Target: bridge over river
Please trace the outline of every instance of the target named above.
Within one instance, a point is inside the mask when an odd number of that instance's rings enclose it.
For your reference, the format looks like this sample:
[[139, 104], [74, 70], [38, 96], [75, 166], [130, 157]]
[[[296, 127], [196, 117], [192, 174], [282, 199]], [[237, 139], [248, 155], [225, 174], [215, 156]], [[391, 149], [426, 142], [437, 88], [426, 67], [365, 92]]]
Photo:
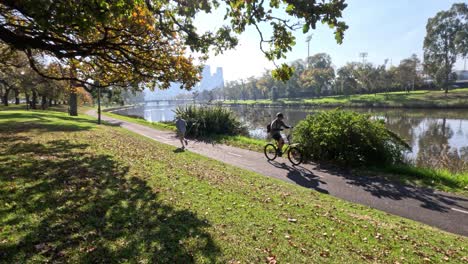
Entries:
[[152, 100], [146, 100], [145, 99], [144, 104], [149, 105], [176, 105], [181, 104], [192, 103], [193, 101], [193, 99], [156, 99]]

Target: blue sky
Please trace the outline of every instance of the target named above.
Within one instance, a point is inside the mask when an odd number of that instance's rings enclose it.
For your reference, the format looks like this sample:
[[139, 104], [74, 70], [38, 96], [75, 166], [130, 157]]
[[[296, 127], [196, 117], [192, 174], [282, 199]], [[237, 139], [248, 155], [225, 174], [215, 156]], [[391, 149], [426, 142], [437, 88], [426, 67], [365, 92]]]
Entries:
[[[324, 52], [330, 55], [335, 66], [339, 67], [350, 61], [361, 60], [357, 55], [361, 52], [368, 52], [367, 61], [377, 64], [382, 64], [385, 59], [390, 59], [393, 65], [397, 65], [400, 60], [408, 57], [415, 52], [421, 59], [423, 52], [422, 48], [427, 20], [439, 11], [449, 9], [453, 3], [463, 1], [441, 0], [347, 0], [348, 6], [343, 13], [343, 20], [348, 24], [349, 28], [346, 32], [344, 41], [342, 45], [336, 44], [332, 30], [323, 25], [319, 25], [317, 29], [308, 33], [314, 33], [310, 46], [310, 54]], [[258, 76], [267, 69], [273, 68], [273, 64], [265, 59], [258, 47], [259, 36], [253, 28], [249, 28], [240, 37], [240, 45], [234, 49], [217, 56], [211, 56], [207, 63], [214, 67], [220, 66], [224, 68], [225, 80], [231, 80], [253, 76]], [[201, 30], [212, 30], [222, 25], [223, 17], [221, 9], [213, 14], [199, 16], [196, 21], [197, 27]], [[291, 61], [305, 58], [307, 54], [306, 36], [299, 31], [295, 33], [297, 43], [285, 61]], [[463, 63], [460, 59], [456, 66], [457, 69], [463, 69]], [[268, 31], [266, 27], [262, 27], [263, 31]]]

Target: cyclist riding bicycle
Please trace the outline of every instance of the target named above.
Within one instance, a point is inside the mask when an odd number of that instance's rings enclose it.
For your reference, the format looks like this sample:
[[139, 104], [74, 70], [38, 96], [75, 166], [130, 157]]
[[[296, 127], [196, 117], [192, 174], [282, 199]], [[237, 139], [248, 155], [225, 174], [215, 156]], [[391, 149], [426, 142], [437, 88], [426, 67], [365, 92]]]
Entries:
[[278, 156], [282, 156], [282, 150], [285, 142], [281, 134], [281, 132], [283, 129], [283, 127], [288, 129], [292, 127], [285, 124], [283, 120], [284, 119], [284, 115], [280, 112], [276, 114], [276, 119], [273, 120], [270, 125], [270, 134], [273, 139], [277, 142], [278, 148], [277, 147], [278, 152]]

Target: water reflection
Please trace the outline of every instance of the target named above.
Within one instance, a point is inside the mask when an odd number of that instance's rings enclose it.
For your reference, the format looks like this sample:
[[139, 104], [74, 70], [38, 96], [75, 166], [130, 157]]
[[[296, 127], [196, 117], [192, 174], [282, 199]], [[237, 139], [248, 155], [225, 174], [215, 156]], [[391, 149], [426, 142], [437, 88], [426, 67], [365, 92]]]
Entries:
[[[388, 128], [398, 134], [412, 146], [413, 152], [407, 154], [408, 160], [420, 166], [442, 168], [448, 168], [453, 171], [468, 171], [468, 110], [427, 110], [419, 109], [415, 110], [405, 109], [352, 109], [355, 111], [367, 113], [376, 118], [384, 119]], [[318, 109], [289, 108], [285, 109], [271, 108], [262, 108], [250, 106], [237, 106], [232, 108], [249, 129], [250, 135], [257, 138], [266, 138], [266, 126], [280, 110], [285, 116], [287, 124], [295, 125], [309, 114], [314, 114]], [[147, 105], [139, 107], [118, 111], [122, 114], [143, 117], [149, 121], [169, 121], [174, 119], [175, 115], [173, 111], [178, 106], [170, 105]]]

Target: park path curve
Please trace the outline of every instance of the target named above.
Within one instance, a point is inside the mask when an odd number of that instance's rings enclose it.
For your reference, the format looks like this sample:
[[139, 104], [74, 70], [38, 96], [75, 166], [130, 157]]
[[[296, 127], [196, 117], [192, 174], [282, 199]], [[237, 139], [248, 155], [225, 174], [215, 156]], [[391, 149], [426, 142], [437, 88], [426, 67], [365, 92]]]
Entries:
[[[268, 162], [262, 153], [247, 150], [220, 144], [214, 144], [197, 141], [190, 141], [188, 150], [213, 159], [270, 177], [276, 178], [287, 182], [296, 184], [352, 202], [368, 206], [392, 214], [417, 221], [456, 234], [468, 236], [468, 197], [459, 196], [430, 189], [395, 183], [373, 177], [352, 176], [343, 172], [331, 171], [321, 168], [315, 164], [307, 164], [299, 166], [291, 166], [288, 160], [281, 157], [274, 162]], [[174, 132], [158, 130], [141, 125], [114, 118], [103, 116], [104, 121], [119, 125], [124, 128], [157, 141], [179, 147], [181, 142], [176, 138]], [[90, 110], [87, 114], [97, 116], [95, 110]]]

